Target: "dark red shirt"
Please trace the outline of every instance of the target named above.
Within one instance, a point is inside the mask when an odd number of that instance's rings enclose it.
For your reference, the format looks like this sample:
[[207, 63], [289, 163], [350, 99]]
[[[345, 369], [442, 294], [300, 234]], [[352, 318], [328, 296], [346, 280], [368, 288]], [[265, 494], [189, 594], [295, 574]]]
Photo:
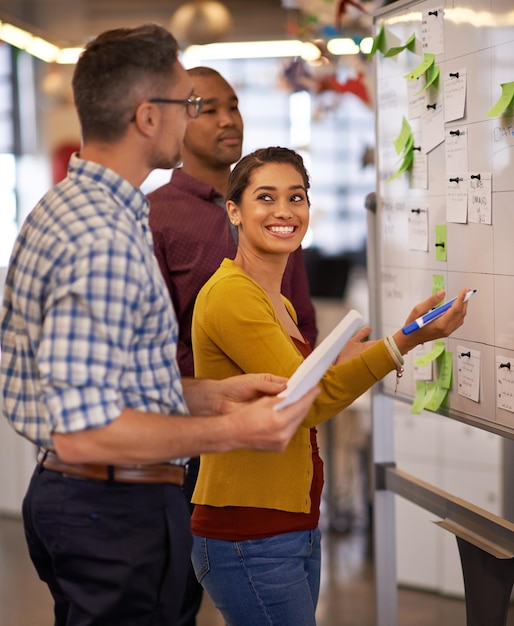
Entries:
[[[177, 357], [182, 376], [194, 376], [194, 371], [191, 338], [191, 327], [194, 304], [199, 290], [218, 268], [224, 258], [234, 259], [236, 252], [236, 245], [225, 209], [223, 196], [209, 185], [186, 174], [179, 168], [174, 171], [170, 182], [148, 194], [150, 205], [149, 223], [153, 234], [154, 252], [169, 290], [179, 325], [179, 335]], [[314, 308], [310, 298], [308, 281], [301, 247], [290, 256], [283, 279], [282, 292], [293, 304], [298, 316], [298, 325], [305, 338], [314, 346], [317, 334]]]

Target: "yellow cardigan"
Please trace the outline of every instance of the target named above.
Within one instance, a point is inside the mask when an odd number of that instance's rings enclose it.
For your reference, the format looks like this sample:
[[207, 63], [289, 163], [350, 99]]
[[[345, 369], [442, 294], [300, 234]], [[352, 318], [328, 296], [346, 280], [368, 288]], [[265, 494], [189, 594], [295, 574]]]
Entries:
[[[377, 381], [394, 369], [394, 363], [382, 340], [352, 360], [329, 368], [320, 383], [322, 391], [285, 451], [280, 453], [239, 450], [223, 453], [202, 455], [199, 475], [192, 501], [196, 504], [216, 506], [249, 506], [307, 513], [310, 509], [309, 493], [312, 479], [312, 456], [309, 429], [333, 416], [345, 408]], [[243, 373], [258, 373], [267, 372], [289, 378], [304, 360], [279, 319], [266, 292], [231, 260], [225, 259], [217, 271], [199, 292], [193, 313], [192, 338], [196, 377], [220, 379]], [[290, 302], [285, 300], [287, 307], [296, 322], [296, 315]]]

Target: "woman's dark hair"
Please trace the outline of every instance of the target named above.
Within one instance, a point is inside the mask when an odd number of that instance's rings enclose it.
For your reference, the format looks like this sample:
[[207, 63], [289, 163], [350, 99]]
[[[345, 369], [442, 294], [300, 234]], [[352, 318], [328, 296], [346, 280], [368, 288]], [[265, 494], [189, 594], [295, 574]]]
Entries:
[[[241, 159], [230, 173], [227, 190], [226, 200], [230, 200], [239, 206], [243, 194], [249, 184], [254, 171], [266, 164], [273, 163], [283, 163], [292, 165], [302, 177], [306, 192], [310, 187], [309, 175], [305, 167], [302, 157], [296, 152], [290, 149], [282, 147], [269, 147], [256, 150]], [[307, 192], [307, 200], [310, 205], [310, 203]]]
[[75, 104], [80, 122], [84, 140], [94, 139], [109, 142], [115, 141], [123, 135], [134, 114], [137, 105], [146, 98], [166, 96], [172, 79], [178, 56], [178, 43], [167, 29], [155, 24], [146, 24], [135, 28], [123, 28], [106, 31], [87, 44], [76, 65], [72, 82]]

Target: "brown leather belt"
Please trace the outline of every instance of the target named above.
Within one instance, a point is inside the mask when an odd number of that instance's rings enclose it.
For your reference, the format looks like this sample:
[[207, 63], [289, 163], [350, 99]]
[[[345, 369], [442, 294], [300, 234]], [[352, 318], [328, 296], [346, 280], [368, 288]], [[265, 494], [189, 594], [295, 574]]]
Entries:
[[41, 450], [37, 459], [40, 467], [61, 473], [68, 476], [101, 481], [111, 481], [127, 483], [159, 483], [183, 486], [186, 472], [185, 467], [166, 463], [147, 465], [113, 465], [91, 464], [68, 464], [59, 459], [55, 452], [47, 450]]

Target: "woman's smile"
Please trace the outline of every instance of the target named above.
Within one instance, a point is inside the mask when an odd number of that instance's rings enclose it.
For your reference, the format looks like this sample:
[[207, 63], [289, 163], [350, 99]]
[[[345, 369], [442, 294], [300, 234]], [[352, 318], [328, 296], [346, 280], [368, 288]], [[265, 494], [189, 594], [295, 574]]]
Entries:
[[266, 229], [272, 233], [278, 235], [285, 236], [294, 234], [297, 229], [297, 227], [293, 225], [273, 225], [269, 226], [266, 226]]

